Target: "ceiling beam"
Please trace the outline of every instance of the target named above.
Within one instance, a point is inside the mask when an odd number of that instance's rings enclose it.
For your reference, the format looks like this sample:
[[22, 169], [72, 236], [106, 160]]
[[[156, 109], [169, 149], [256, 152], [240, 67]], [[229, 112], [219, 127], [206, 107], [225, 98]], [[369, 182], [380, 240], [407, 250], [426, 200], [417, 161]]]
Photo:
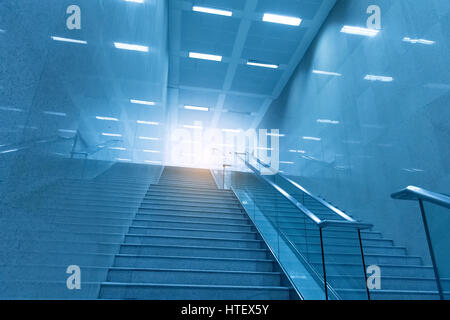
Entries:
[[[251, 25], [251, 20], [253, 13], [256, 9], [258, 4], [258, 0], [247, 0], [245, 6], [238, 31], [238, 33], [234, 43], [232, 54], [228, 67], [223, 86], [223, 91], [228, 91], [231, 89], [233, 81], [235, 77], [238, 66], [241, 62], [241, 58]], [[225, 93], [220, 93], [215, 109], [215, 111], [212, 122], [212, 128], [216, 128], [219, 122], [222, 112], [226, 97]]]

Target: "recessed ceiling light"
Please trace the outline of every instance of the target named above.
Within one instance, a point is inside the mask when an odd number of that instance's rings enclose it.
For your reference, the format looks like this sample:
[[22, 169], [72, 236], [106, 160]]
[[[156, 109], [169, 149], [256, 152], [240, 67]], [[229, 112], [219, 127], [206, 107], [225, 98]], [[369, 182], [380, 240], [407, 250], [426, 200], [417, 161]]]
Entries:
[[406, 37], [402, 39], [404, 40], [402, 41], [407, 42], [414, 44], [420, 44], [431, 45], [435, 44], [435, 41], [428, 40], [422, 39], [412, 39], [408, 37]]
[[188, 110], [203, 111], [207, 111], [205, 112], [209, 111], [209, 108], [207, 107], [203, 107], [195, 106], [185, 105], [184, 108]]
[[151, 101], [147, 101], [132, 99], [130, 99], [130, 102], [134, 104], [139, 104], [143, 105], [154, 106], [155, 104], [155, 102]]
[[303, 20], [297, 17], [293, 17], [280, 15], [265, 13], [263, 17], [263, 21], [268, 22], [283, 24], [287, 25], [298, 26], [301, 24], [302, 21]]
[[66, 129], [58, 129], [59, 132], [68, 133], [74, 133], [78, 132], [76, 130]]
[[9, 111], [20, 112], [24, 112], [24, 110], [22, 109], [10, 107], [0, 107], [0, 110]]
[[66, 113], [61, 112], [45, 111], [42, 113], [49, 115], [64, 117], [68, 116], [67, 115]]
[[344, 26], [341, 30], [340, 32], [344, 33], [351, 34], [366, 36], [372, 37], [376, 36], [379, 32], [379, 30], [352, 26]]
[[121, 43], [115, 42], [114, 44], [116, 48], [126, 50], [136, 51], [143, 52], [148, 52], [150, 47], [146, 46], [131, 44]]
[[217, 15], [228, 16], [232, 16], [232, 12], [227, 10], [222, 10], [210, 8], [198, 6], [193, 6], [192, 10], [198, 12], [213, 14]]
[[305, 137], [301, 137], [305, 140], [317, 141], [321, 141], [321, 138], [313, 137], [303, 136]]
[[339, 124], [340, 122], [335, 120], [323, 119], [317, 119], [318, 124], [319, 123], [330, 124]]
[[56, 41], [67, 42], [72, 43], [83, 44], [87, 44], [87, 41], [74, 39], [68, 38], [59, 37], [55, 36], [52, 36], [51, 38]]
[[124, 151], [128, 149], [121, 147], [120, 147], [109, 147], [110, 150], [115, 150]]
[[218, 55], [204, 54], [202, 53], [190, 52], [189, 55], [190, 58], [197, 59], [207, 60], [221, 62], [223, 57]]
[[262, 63], [254, 61], [247, 61], [247, 65], [252, 66], [262, 67], [267, 68], [276, 69], [280, 66], [274, 64], [270, 64]]
[[149, 137], [140, 136], [139, 139], [141, 140], [154, 141], [158, 141], [161, 139], [157, 138]]
[[156, 126], [160, 124], [157, 122], [147, 121], [137, 120], [138, 125], [139, 124], [152, 125]]
[[15, 152], [19, 151], [19, 149], [9, 149], [11, 150], [7, 150], [0, 152], [0, 154], [4, 154], [8, 153]]
[[120, 134], [106, 133], [102, 133], [103, 136], [116, 137], [122, 137], [122, 135]]
[[370, 75], [366, 75], [364, 78], [365, 80], [374, 81], [388, 82], [392, 82], [393, 81], [393, 77], [386, 76]]
[[319, 70], [313, 70], [312, 73], [317, 74], [325, 75], [336, 76], [340, 76], [338, 77], [342, 76], [342, 74], [334, 72], [331, 72]]
[[160, 153], [160, 151], [154, 150], [143, 150], [143, 152], [148, 153]]
[[96, 116], [96, 119], [106, 121], [120, 121], [116, 118], [108, 117]]

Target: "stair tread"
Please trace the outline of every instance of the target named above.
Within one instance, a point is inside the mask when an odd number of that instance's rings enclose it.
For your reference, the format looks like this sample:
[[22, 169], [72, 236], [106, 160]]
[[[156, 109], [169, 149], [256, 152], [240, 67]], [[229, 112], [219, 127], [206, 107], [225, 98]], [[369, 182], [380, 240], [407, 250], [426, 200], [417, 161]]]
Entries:
[[115, 282], [103, 282], [102, 285], [109, 286], [116, 286], [139, 287], [170, 287], [193, 288], [206, 288], [211, 289], [222, 288], [241, 289], [243, 288], [265, 290], [292, 290], [288, 287], [282, 286], [251, 286], [221, 285], [209, 285], [187, 284], [170, 284], [148, 283], [137, 283]]

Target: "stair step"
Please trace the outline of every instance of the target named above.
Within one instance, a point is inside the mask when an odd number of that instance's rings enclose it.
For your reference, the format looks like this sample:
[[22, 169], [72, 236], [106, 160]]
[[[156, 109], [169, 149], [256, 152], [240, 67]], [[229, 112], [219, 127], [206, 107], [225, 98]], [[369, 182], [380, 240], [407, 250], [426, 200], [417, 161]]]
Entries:
[[207, 229], [213, 231], [222, 230], [240, 232], [249, 232], [257, 230], [253, 226], [247, 223], [240, 224], [222, 223], [207, 222], [203, 222], [184, 220], [179, 219], [173, 220], [156, 219], [150, 215], [149, 215], [148, 219], [135, 219], [132, 224], [134, 226], [150, 227], [154, 226], [155, 227], [172, 228], [176, 227], [190, 229]]
[[239, 239], [239, 240], [223, 238], [201, 237], [173, 236], [163, 235], [139, 235], [127, 234], [125, 237], [125, 244], [141, 244], [180, 245], [217, 247], [238, 248], [247, 248], [258, 249], [262, 248], [263, 242], [262, 240], [255, 240]]
[[139, 212], [136, 216], [137, 219], [159, 219], [176, 221], [179, 220], [188, 220], [194, 222], [199, 222], [210, 223], [208, 222], [217, 223], [237, 224], [240, 225], [248, 223], [250, 222], [242, 216], [242, 218], [236, 215], [223, 217], [225, 215], [207, 214], [189, 213], [183, 212], [177, 213], [156, 211], [152, 213], [145, 213]]
[[134, 283], [174, 284], [222, 285], [258, 286], [280, 286], [281, 282], [281, 273], [275, 272], [253, 272], [235, 271], [213, 270], [171, 269], [130, 268], [111, 268], [108, 274], [107, 282]]
[[202, 257], [166, 256], [159, 255], [155, 256], [131, 255], [125, 255], [121, 254], [116, 256], [114, 264], [115, 267], [147, 268], [150, 266], [154, 268], [193, 269], [198, 270], [214, 270], [237, 271], [273, 272], [274, 264], [274, 260], [262, 259], [241, 259]]
[[144, 235], [151, 235], [160, 234], [176, 236], [206, 237], [222, 238], [239, 239], [246, 239], [255, 240], [258, 238], [256, 232], [250, 232], [222, 230], [199, 229], [187, 228], [182, 228], [152, 227], [146, 227], [131, 225], [128, 231], [133, 234]]
[[281, 300], [285, 300], [289, 299], [290, 288], [285, 287], [275, 287], [265, 286], [261, 287], [239, 286], [196, 285], [180, 285], [158, 284], [111, 283], [102, 283], [100, 295], [103, 299], [135, 299], [188, 300]]
[[159, 255], [182, 256], [227, 258], [240, 259], [268, 259], [268, 251], [265, 249], [220, 247], [194, 246], [182, 245], [170, 245], [144, 244], [146, 245], [138, 244], [123, 244], [120, 249], [120, 254], [145, 255]]

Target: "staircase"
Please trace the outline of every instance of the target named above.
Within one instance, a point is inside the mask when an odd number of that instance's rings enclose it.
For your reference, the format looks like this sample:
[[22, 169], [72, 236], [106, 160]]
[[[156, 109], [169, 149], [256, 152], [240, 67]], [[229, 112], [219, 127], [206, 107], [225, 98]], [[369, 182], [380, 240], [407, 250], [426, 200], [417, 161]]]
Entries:
[[296, 297], [286, 278], [231, 191], [218, 190], [209, 171], [166, 167], [158, 183], [150, 186], [114, 260], [113, 266], [109, 270], [106, 282], [101, 284], [99, 299], [231, 299], [284, 300]]

